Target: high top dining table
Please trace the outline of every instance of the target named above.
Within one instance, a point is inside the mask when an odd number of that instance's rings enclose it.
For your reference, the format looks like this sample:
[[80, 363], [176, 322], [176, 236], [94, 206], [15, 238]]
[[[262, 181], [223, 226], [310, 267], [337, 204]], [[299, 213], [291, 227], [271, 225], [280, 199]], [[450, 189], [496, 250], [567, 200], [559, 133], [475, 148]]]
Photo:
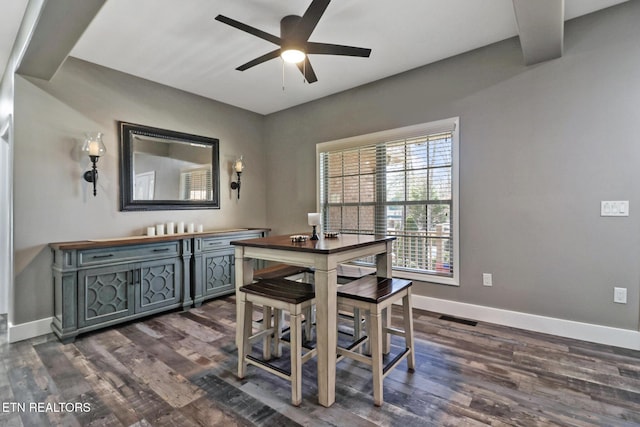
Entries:
[[253, 282], [253, 258], [284, 263], [291, 265], [313, 268], [316, 294], [316, 319], [318, 382], [318, 400], [320, 404], [327, 407], [332, 405], [335, 400], [336, 358], [337, 332], [337, 266], [341, 263], [369, 256], [376, 256], [376, 275], [391, 278], [391, 255], [392, 242], [396, 237], [365, 235], [348, 235], [342, 234], [335, 238], [323, 238], [294, 243], [289, 235], [242, 240], [230, 242], [235, 246], [235, 275], [237, 314], [236, 345], [240, 344], [240, 335], [244, 325], [243, 315], [244, 307], [238, 294], [239, 286]]

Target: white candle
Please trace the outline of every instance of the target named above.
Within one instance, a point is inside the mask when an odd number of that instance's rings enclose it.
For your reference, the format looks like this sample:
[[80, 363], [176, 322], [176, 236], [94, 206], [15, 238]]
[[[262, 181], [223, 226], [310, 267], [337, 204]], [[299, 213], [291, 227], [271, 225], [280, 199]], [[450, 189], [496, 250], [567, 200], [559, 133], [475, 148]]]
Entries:
[[195, 227], [194, 223], [189, 223], [188, 226], [188, 233], [194, 233], [195, 231]]
[[89, 151], [89, 155], [92, 156], [99, 156], [100, 154], [100, 147], [98, 142], [96, 141], [90, 141], [88, 145]]
[[183, 221], [179, 221], [177, 227], [177, 233], [184, 233], [184, 223]]
[[174, 223], [172, 222], [168, 222], [166, 225], [167, 234], [171, 235], [174, 234], [175, 228]]
[[321, 214], [319, 213], [308, 213], [308, 223], [310, 226], [319, 225], [321, 224]]
[[203, 224], [198, 224], [197, 229], [198, 232], [203, 232]]
[[155, 236], [155, 227], [151, 226], [153, 227], [147, 227], [147, 236]]
[[244, 167], [242, 156], [240, 158], [235, 161], [234, 168], [236, 172], [242, 172]]
[[156, 227], [156, 233], [159, 237], [160, 236], [164, 235], [165, 229], [165, 228], [164, 224], [157, 224]]

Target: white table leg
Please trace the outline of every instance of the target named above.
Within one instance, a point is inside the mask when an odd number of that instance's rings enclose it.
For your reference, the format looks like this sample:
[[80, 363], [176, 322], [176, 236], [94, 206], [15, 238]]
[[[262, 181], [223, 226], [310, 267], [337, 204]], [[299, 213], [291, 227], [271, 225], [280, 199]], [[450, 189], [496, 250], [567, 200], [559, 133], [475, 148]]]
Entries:
[[[392, 242], [388, 241], [386, 244], [386, 252], [377, 255], [376, 258], [377, 275], [383, 277], [392, 278]], [[390, 351], [390, 335], [386, 331], [386, 326], [391, 324], [391, 309], [384, 309], [382, 315], [382, 323], [385, 327], [382, 332], [382, 345], [384, 354], [388, 354]]]
[[318, 373], [318, 398], [321, 405], [329, 408], [335, 401], [336, 359], [337, 337], [337, 274], [335, 269], [326, 271], [316, 269], [315, 274], [316, 302], [317, 359]]
[[235, 278], [236, 300], [236, 337], [235, 341], [237, 348], [240, 348], [242, 341], [242, 332], [244, 329], [244, 303], [242, 300], [239, 289], [242, 285], [251, 283], [253, 280], [253, 261], [249, 258], [244, 258], [244, 248], [239, 246], [235, 248]]

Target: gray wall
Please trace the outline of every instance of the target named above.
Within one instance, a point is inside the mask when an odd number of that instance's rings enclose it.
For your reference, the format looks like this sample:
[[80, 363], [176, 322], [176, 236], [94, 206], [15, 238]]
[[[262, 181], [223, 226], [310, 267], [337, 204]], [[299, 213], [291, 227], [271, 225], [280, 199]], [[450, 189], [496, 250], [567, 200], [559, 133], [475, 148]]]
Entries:
[[[268, 116], [265, 122], [265, 138], [268, 168], [268, 224], [278, 234], [306, 229], [306, 213], [316, 210], [316, 188], [315, 143], [456, 116], [460, 116], [460, 219], [461, 275], [459, 288], [421, 282], [415, 292], [423, 295], [510, 310], [634, 330], [638, 330], [640, 270], [640, 196], [640, 145], [636, 140], [640, 130], [640, 2], [635, 1], [569, 22], [565, 25], [565, 52], [562, 58], [525, 68], [517, 39], [512, 39], [428, 66]], [[600, 218], [600, 200], [630, 200], [630, 218]], [[613, 303], [613, 286], [628, 287], [628, 305]], [[482, 273], [493, 273], [493, 287], [482, 287]]]
[[[141, 235], [147, 226], [160, 222], [179, 221], [202, 223], [206, 229], [266, 226], [266, 190], [262, 136], [263, 116], [74, 59], [70, 57], [50, 82], [16, 76], [15, 94], [14, 225], [15, 244], [14, 325], [52, 316], [51, 256], [47, 246], [49, 242]], [[119, 120], [216, 138], [220, 139], [221, 190], [221, 210], [139, 212], [119, 212], [119, 144], [116, 124]], [[82, 179], [82, 173], [90, 167], [89, 159], [79, 153], [83, 136], [86, 131], [103, 131], [107, 153], [98, 163], [100, 177], [97, 197], [92, 196], [90, 187]], [[243, 178], [242, 198], [239, 202], [229, 187], [232, 176], [231, 162], [241, 153], [248, 163]]]

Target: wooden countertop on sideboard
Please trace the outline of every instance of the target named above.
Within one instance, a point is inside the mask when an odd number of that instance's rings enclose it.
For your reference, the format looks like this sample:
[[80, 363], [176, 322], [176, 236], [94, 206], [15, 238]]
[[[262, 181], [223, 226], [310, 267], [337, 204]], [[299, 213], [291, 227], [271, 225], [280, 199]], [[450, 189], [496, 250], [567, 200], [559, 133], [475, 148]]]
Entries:
[[155, 236], [134, 236], [114, 238], [94, 239], [90, 240], [63, 242], [48, 243], [51, 248], [57, 250], [71, 250], [97, 248], [118, 245], [131, 245], [167, 241], [187, 238], [231, 235], [236, 233], [253, 231], [268, 232], [272, 229], [266, 228], [235, 228], [233, 229], [209, 230], [201, 232], [187, 233], [182, 233], [169, 235]]

